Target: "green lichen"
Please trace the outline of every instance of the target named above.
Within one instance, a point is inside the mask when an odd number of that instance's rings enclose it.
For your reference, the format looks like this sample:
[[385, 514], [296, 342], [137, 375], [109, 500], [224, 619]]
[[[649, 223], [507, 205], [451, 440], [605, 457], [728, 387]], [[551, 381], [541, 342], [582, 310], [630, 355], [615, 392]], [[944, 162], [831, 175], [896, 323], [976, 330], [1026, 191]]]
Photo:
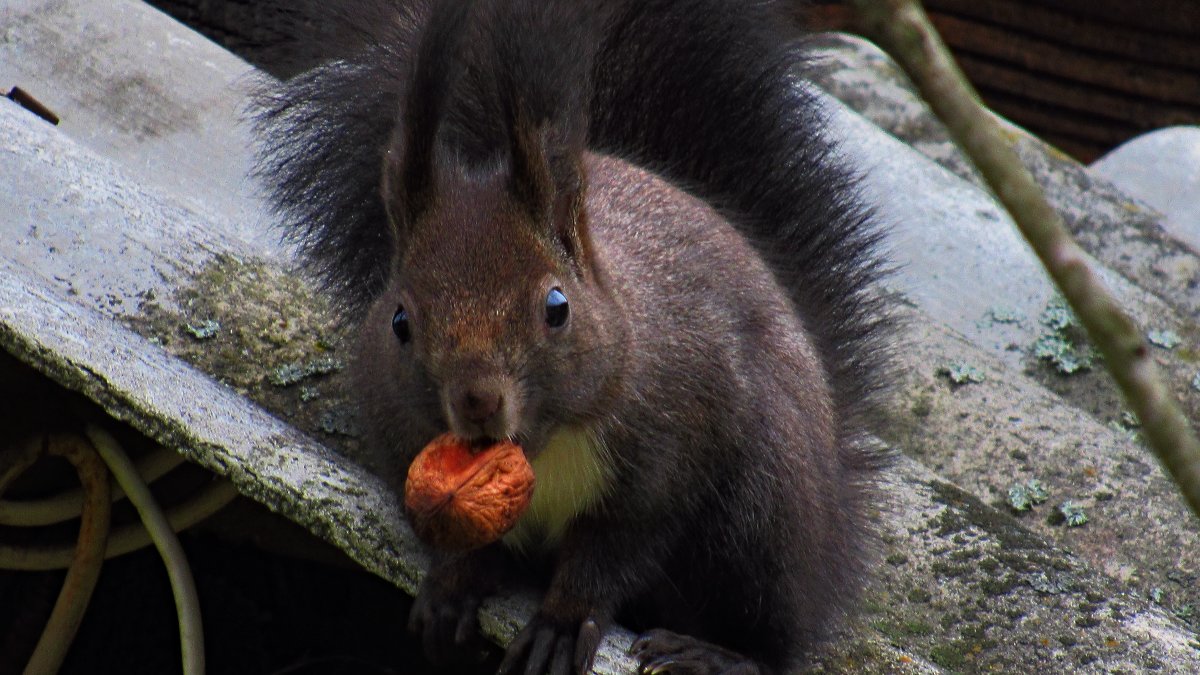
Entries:
[[1048, 331], [1038, 337], [1033, 346], [1033, 353], [1036, 358], [1050, 363], [1060, 374], [1069, 375], [1090, 370], [1094, 367], [1097, 356], [1090, 346], [1086, 345], [1079, 329], [1078, 321], [1069, 307], [1061, 297], [1055, 297], [1049, 301], [1040, 318], [1040, 322]]
[[209, 319], [194, 323], [185, 323], [184, 328], [192, 337], [198, 340], [204, 340], [213, 338], [219, 333], [221, 326], [219, 322]]
[[1032, 588], [1039, 593], [1046, 595], [1056, 595], [1064, 593], [1068, 590], [1059, 578], [1050, 576], [1043, 572], [1038, 572], [1030, 577], [1029, 583]]
[[961, 564], [955, 564], [944, 561], [935, 561], [930, 566], [931, 571], [939, 577], [946, 578], [957, 578], [971, 575], [973, 571], [972, 566]]
[[958, 640], [950, 643], [936, 645], [930, 650], [929, 657], [932, 662], [943, 668], [954, 670], [962, 669], [968, 662], [971, 646], [967, 641]]
[[329, 356], [323, 356], [304, 363], [296, 362], [284, 364], [272, 370], [268, 375], [268, 380], [274, 387], [286, 387], [291, 386], [309, 378], [341, 371], [345, 367], [340, 360]]
[[999, 596], [1009, 594], [1017, 585], [1019, 580], [1017, 576], [1012, 574], [1007, 574], [997, 577], [988, 577], [982, 580], [980, 584], [981, 591], [990, 596]]
[[1140, 439], [1140, 434], [1138, 430], [1140, 423], [1132, 414], [1128, 417], [1123, 413], [1120, 419], [1111, 420], [1107, 423], [1107, 427], [1132, 443], [1138, 443]]
[[1023, 322], [1025, 317], [1017, 310], [1010, 307], [1000, 306], [996, 306], [988, 309], [988, 316], [993, 323], [1002, 324], [1019, 324]]
[[964, 562], [976, 560], [984, 554], [977, 548], [964, 548], [950, 553], [949, 558], [957, 562]]
[[[353, 426], [345, 422], [327, 423], [334, 412], [344, 416], [349, 408], [339, 351], [342, 340], [322, 302], [302, 279], [259, 261], [219, 255], [173, 295], [169, 304], [150, 299], [141, 304], [139, 314], [127, 321], [130, 328], [304, 430], [327, 434], [332, 445], [352, 455], [358, 446]], [[303, 382], [303, 387], [290, 386]]]
[[951, 363], [937, 369], [936, 374], [939, 376], [947, 377], [953, 385], [963, 385], [973, 383], [981, 383], [985, 381], [986, 377], [984, 373], [973, 365], [962, 363]]
[[[994, 536], [1003, 548], [1009, 551], [1022, 551], [1022, 555], [1044, 549], [1046, 544], [1026, 530], [1019, 526], [1013, 518], [989, 506], [977, 497], [943, 481], [934, 480], [928, 483], [933, 493], [933, 500], [948, 506], [930, 522], [938, 536], [947, 537], [970, 528], [977, 528]], [[1005, 560], [998, 555], [997, 559]]]
[[908, 601], [912, 603], [928, 603], [932, 598], [932, 594], [924, 588], [913, 588], [909, 593], [907, 597]]
[[1078, 527], [1087, 523], [1088, 519], [1084, 511], [1083, 507], [1067, 499], [1058, 507], [1058, 511], [1066, 525], [1069, 527]]
[[[926, 394], [922, 393], [916, 397], [912, 404], [910, 411], [915, 417], [922, 418], [928, 417], [933, 411], [933, 406], [930, 397]], [[1200, 383], [1200, 373], [1197, 376], [1197, 383]]]
[[1180, 335], [1172, 330], [1167, 329], [1165, 330], [1152, 330], [1147, 333], [1147, 338], [1151, 344], [1164, 349], [1169, 350], [1173, 349], [1182, 343], [1182, 339]]
[[902, 645], [910, 641], [909, 638], [918, 637], [925, 637], [933, 634], [935, 630], [933, 626], [925, 622], [917, 620], [903, 620], [901, 621], [879, 621], [872, 623], [873, 627], [895, 644]]
[[325, 411], [320, 418], [320, 430], [329, 435], [337, 435], [351, 437], [356, 437], [358, 434], [353, 418], [344, 410], [340, 409]]
[[1081, 352], [1070, 339], [1058, 334], [1047, 334], [1039, 337], [1034, 344], [1034, 354], [1038, 359], [1050, 362], [1060, 374], [1069, 375], [1090, 370], [1094, 367], [1094, 355], [1090, 350]]
[[1046, 502], [1049, 497], [1049, 492], [1039, 480], [1033, 479], [1023, 484], [1015, 484], [1008, 489], [1007, 502], [1014, 511], [1029, 511], [1033, 506]]
[[1063, 298], [1056, 296], [1047, 303], [1040, 318], [1042, 324], [1057, 333], [1079, 324], [1072, 310]]

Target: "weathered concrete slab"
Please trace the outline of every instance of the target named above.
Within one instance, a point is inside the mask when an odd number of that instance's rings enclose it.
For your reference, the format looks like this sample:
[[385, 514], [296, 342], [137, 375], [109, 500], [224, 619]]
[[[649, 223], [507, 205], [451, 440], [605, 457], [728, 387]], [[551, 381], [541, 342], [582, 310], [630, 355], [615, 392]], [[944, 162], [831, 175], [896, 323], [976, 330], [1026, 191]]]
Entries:
[[1139, 136], [1114, 149], [1090, 165], [1092, 171], [1165, 215], [1164, 227], [1174, 236], [1185, 242], [1195, 251], [1200, 251], [1200, 126], [1166, 128]]
[[[1147, 594], [1153, 593], [1192, 621], [1200, 600], [1196, 562], [1200, 557], [1200, 524], [1184, 505], [1147, 450], [1134, 440], [1136, 423], [1127, 420], [1124, 404], [1098, 361], [1091, 370], [1065, 375], [1034, 355], [1039, 341], [1062, 334], [1046, 325], [1056, 293], [1010, 220], [986, 191], [946, 170], [923, 167], [924, 159], [896, 138], [875, 132], [861, 117], [834, 115], [842, 136], [855, 140], [845, 148], [865, 170], [864, 185], [894, 229], [888, 240], [901, 267], [893, 283], [917, 309], [909, 322], [911, 341], [899, 356], [905, 374], [886, 439], [1002, 510], [1010, 487], [1036, 478], [1051, 486], [1059, 505], [1068, 498], [1096, 516], [1090, 528], [1069, 528], [1046, 521], [1055, 509], [1047, 508], [1022, 522]], [[1123, 276], [1097, 264], [1110, 288], [1139, 324], [1157, 332], [1174, 331], [1181, 344], [1170, 349], [1153, 347], [1184, 409], [1200, 421], [1200, 389], [1194, 388], [1200, 339], [1195, 320]], [[987, 380], [981, 384], [953, 385], [943, 371], [956, 366], [976, 368]], [[1103, 194], [1077, 195], [1068, 209], [1084, 213], [1094, 201], [1105, 203]], [[1084, 343], [1077, 328], [1067, 331], [1076, 345]], [[1194, 255], [1185, 250], [1178, 255], [1194, 264]], [[838, 77], [859, 77], [854, 71]], [[1128, 546], [1136, 539], [1146, 546]]]
[[140, 303], [157, 297], [168, 303], [181, 275], [199, 268], [218, 251], [256, 251], [241, 239], [230, 234], [212, 218], [142, 185], [140, 181], [114, 179], [124, 169], [68, 141], [63, 133], [6, 99], [0, 99], [0, 148], [5, 160], [0, 167], [0, 208], [5, 215], [0, 225], [4, 255], [59, 290], [115, 317], [137, 313]]
[[[1200, 525], [1154, 459], [1138, 440], [1136, 426], [1101, 423], [978, 346], [918, 313], [908, 320], [911, 340], [900, 357], [903, 373], [887, 427], [882, 432], [887, 441], [996, 509], [1018, 518], [1021, 525], [1076, 554], [1121, 583], [1125, 589], [1148, 598], [1196, 627], [1195, 609], [1200, 605]], [[1009, 504], [1009, 489], [1038, 480], [1048, 492], [1047, 502], [1020, 513]], [[1069, 527], [1058, 509], [1068, 501], [1082, 509], [1089, 521], [1081, 527]], [[959, 364], [971, 367], [982, 381], [954, 384], [944, 370]]]
[[211, 212], [219, 217], [215, 224], [256, 244], [262, 256], [278, 249], [263, 223], [263, 206], [247, 176], [251, 160], [249, 132], [237, 122], [253, 69], [240, 59], [139, 0], [6, 0], [0, 11], [0, 84], [6, 93], [13, 85], [25, 89], [61, 117], [60, 130], [87, 148], [119, 164], [142, 185], [159, 187], [195, 210]]
[[[1055, 330], [1046, 324], [1056, 313], [1056, 290], [1011, 221], [988, 192], [962, 179], [861, 118], [831, 103], [831, 124], [841, 137], [853, 140], [842, 149], [863, 172], [863, 189], [889, 228], [886, 242], [899, 268], [890, 284], [937, 322], [989, 351], [1017, 372], [1027, 371], [1043, 385], [1062, 394], [1067, 402], [1104, 423], [1118, 421], [1124, 408], [1120, 396], [1096, 360], [1092, 368], [1064, 378], [1056, 370], [1039, 363], [1037, 349], [1068, 342], [1084, 354], [1087, 350], [1082, 333]], [[1200, 420], [1200, 391], [1191, 385], [1200, 367], [1200, 315], [1192, 315], [1094, 259], [1092, 264], [1128, 313], [1165, 346], [1155, 353], [1187, 413]], [[1069, 209], [1085, 213], [1096, 200], [1102, 208], [1106, 202], [1090, 195], [1071, 203]], [[1182, 263], [1200, 269], [1200, 258], [1182, 246], [1176, 256]], [[1067, 354], [1057, 360], [1061, 370], [1070, 370]]]
[[[1118, 583], [1023, 528], [976, 497], [948, 483], [915, 461], [904, 461], [893, 475], [900, 487], [887, 514], [888, 549], [880, 576], [880, 590], [867, 606], [869, 624], [912, 654], [920, 654], [945, 672], [1053, 673], [1058, 672], [1192, 672], [1200, 658], [1196, 634], [1160, 608], [1147, 607], [1145, 598], [1124, 592]], [[879, 661], [867, 661], [863, 665], [879, 671]]]
[[[833, 115], [842, 137], [855, 139], [845, 149], [865, 171], [864, 186], [893, 229], [887, 241], [900, 268], [892, 282], [916, 310], [908, 315], [909, 341], [899, 355], [903, 379], [886, 439], [994, 506], [1007, 511], [1006, 494], [1013, 485], [1037, 479], [1050, 487], [1057, 501], [1022, 522], [1145, 593], [1171, 591], [1167, 602], [1185, 615], [1200, 605], [1197, 562], [1200, 558], [1200, 524], [1187, 508], [1146, 449], [1132, 440], [1133, 425], [1124, 421], [1123, 405], [1099, 363], [1090, 371], [1064, 376], [1034, 355], [1038, 340], [1059, 334], [1042, 321], [1056, 292], [1009, 219], [986, 192], [956, 176], [854, 115]], [[1194, 349], [1193, 327], [1159, 298], [1100, 266], [1108, 285], [1141, 325], [1180, 332]], [[1156, 350], [1185, 407], [1199, 420], [1200, 393], [1190, 385], [1197, 368], [1193, 354], [1182, 348]], [[1047, 519], [1068, 499], [1094, 516], [1090, 528], [1069, 528]], [[975, 368], [986, 381], [956, 386], [943, 372], [956, 366]]]
[[[840, 137], [854, 140], [843, 151], [863, 173], [863, 186], [869, 202], [875, 206], [888, 227], [886, 243], [899, 267], [892, 282], [931, 316], [981, 345], [992, 347], [998, 355], [1017, 366], [1022, 355], [1006, 348], [1014, 342], [1031, 345], [1038, 335], [1036, 319], [1057, 292], [1003, 208], [984, 190], [963, 180], [895, 138], [881, 132], [862, 117], [847, 113], [831, 101], [833, 131]], [[1145, 293], [1138, 286], [1091, 260], [1107, 284], [1139, 319], [1170, 317], [1172, 308]], [[997, 306], [1031, 320], [1022, 322], [994, 323], [984, 321]]]

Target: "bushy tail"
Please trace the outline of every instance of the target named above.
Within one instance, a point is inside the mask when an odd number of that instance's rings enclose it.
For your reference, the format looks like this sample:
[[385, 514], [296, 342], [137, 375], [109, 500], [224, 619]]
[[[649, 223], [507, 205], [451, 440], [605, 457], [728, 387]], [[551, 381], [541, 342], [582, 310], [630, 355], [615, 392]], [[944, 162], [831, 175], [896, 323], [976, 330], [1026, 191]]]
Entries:
[[855, 175], [835, 159], [833, 142], [825, 136], [821, 111], [804, 81], [805, 61], [802, 38], [783, 3], [718, 0], [637, 0], [614, 14], [597, 64], [592, 136], [593, 146], [649, 166], [723, 210], [755, 244], [792, 297], [823, 357], [842, 419], [853, 421], [874, 413], [886, 378], [888, 319], [870, 286], [886, 271], [877, 251], [880, 236], [868, 210], [858, 202]]

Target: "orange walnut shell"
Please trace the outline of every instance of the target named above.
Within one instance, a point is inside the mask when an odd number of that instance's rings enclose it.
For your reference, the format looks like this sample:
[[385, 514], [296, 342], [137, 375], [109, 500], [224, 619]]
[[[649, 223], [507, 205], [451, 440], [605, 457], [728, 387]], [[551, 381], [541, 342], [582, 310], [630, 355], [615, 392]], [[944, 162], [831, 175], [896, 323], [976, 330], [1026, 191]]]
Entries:
[[435, 438], [416, 457], [409, 469], [405, 486], [405, 503], [409, 518], [417, 535], [432, 546], [445, 551], [466, 551], [497, 541], [515, 525], [530, 504], [535, 480], [533, 472], [520, 446], [506, 441], [483, 447], [473, 447], [466, 441], [448, 433]]

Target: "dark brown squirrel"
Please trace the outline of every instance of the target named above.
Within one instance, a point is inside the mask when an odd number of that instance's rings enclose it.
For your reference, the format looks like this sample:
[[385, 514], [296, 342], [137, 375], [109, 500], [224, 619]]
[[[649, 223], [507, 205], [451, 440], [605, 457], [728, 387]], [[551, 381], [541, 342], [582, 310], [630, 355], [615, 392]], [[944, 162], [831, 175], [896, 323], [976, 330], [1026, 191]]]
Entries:
[[869, 287], [882, 273], [877, 229], [856, 195], [853, 173], [840, 164], [805, 80], [804, 38], [780, 3], [727, 0], [434, 0], [370, 6], [339, 57], [260, 95], [261, 170], [290, 229], [355, 335], [355, 379], [371, 462], [400, 491], [411, 459], [429, 440], [448, 430], [470, 439], [513, 439], [523, 447], [538, 476], [533, 505], [504, 541], [463, 555], [436, 554], [409, 621], [435, 662], [450, 663], [477, 640], [480, 600], [529, 569], [546, 589], [539, 611], [508, 649], [500, 672], [588, 672], [604, 628], [615, 620], [641, 633], [632, 651], [646, 672], [753, 673], [793, 668], [851, 607], [866, 578], [875, 540], [870, 517], [878, 475], [888, 458], [865, 438], [884, 385], [889, 323]]

